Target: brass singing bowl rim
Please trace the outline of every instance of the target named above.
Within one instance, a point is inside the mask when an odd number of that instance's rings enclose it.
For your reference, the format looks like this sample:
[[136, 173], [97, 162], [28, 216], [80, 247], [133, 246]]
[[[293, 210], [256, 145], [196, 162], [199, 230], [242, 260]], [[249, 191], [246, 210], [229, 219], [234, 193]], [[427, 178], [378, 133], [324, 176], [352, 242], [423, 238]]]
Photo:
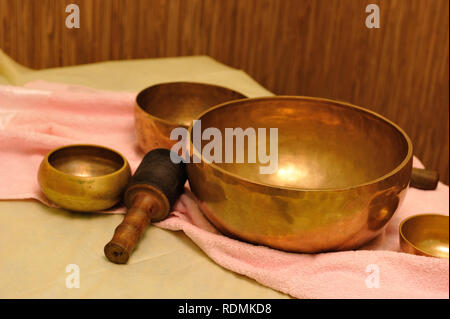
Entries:
[[[204, 87], [205, 89], [212, 88], [218, 89], [227, 90], [231, 93], [235, 93], [244, 97], [241, 99], [247, 99], [247, 96], [240, 92], [224, 86], [206, 83], [201, 82], [189, 81], [178, 81], [172, 82], [164, 82], [153, 85], [145, 88], [141, 90], [138, 94], [135, 99], [135, 103], [139, 109], [152, 119], [158, 122], [168, 125], [172, 126], [176, 126], [188, 128], [189, 127], [182, 123], [174, 121], [172, 121], [156, 116], [149, 112], [143, 107], [139, 101], [143, 99], [143, 97], [148, 91], [162, 86], [169, 85], [191, 85], [200, 87]], [[196, 118], [197, 117], [192, 117], [191, 124]]]
[[436, 217], [440, 218], [447, 219], [447, 224], [448, 222], [449, 216], [440, 214], [432, 213], [422, 213], [424, 214], [419, 214], [413, 215], [405, 219], [400, 223], [399, 228], [399, 232], [401, 237], [408, 245], [426, 256], [436, 257], [438, 258], [442, 258], [444, 257], [440, 257], [433, 254], [428, 251], [422, 249], [414, 243], [410, 241], [404, 232], [404, 227], [406, 223], [412, 220], [422, 217]]
[[[44, 160], [48, 165], [51, 170], [63, 176], [66, 176], [72, 178], [86, 179], [86, 180], [95, 178], [96, 179], [101, 179], [108, 178], [112, 176], [122, 174], [129, 166], [129, 164], [125, 157], [119, 152], [115, 150], [108, 147], [94, 144], [70, 144], [68, 145], [61, 146], [52, 150], [45, 156]], [[84, 147], [96, 149], [103, 149], [113, 153], [119, 156], [122, 161], [122, 164], [120, 168], [110, 173], [101, 175], [93, 176], [82, 176], [68, 173], [61, 170], [57, 168], [51, 163], [50, 158], [52, 155], [64, 149], [73, 148], [79, 148]]]
[[189, 125], [188, 132], [189, 146], [192, 151], [191, 158], [194, 154], [208, 165], [217, 170], [223, 174], [251, 184], [261, 186], [294, 191], [311, 192], [347, 191], [373, 184], [381, 181], [394, 175], [404, 168], [409, 162], [413, 154], [413, 148], [412, 143], [408, 135], [398, 125], [381, 115], [373, 111], [342, 101], [316, 97], [300, 96], [281, 95], [277, 96], [251, 98], [229, 101], [212, 107], [199, 114], [195, 120], [200, 120], [204, 115], [217, 109], [243, 103], [273, 100], [292, 100], [314, 102], [324, 102], [366, 113], [385, 122], [395, 128], [402, 136], [405, 140], [408, 148], [406, 156], [399, 165], [389, 172], [377, 178], [364, 183], [353, 185], [348, 187], [336, 188], [305, 188], [290, 186], [284, 186], [256, 181], [251, 180], [234, 173], [228, 171], [202, 157], [200, 153], [193, 144], [191, 134], [193, 127], [193, 122]]

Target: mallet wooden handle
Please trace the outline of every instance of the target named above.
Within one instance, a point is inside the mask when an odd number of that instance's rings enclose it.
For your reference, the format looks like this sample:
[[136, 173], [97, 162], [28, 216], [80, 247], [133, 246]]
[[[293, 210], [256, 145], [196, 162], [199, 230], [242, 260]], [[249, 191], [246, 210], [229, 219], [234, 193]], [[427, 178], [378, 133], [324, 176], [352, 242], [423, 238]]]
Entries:
[[108, 259], [116, 263], [126, 263], [144, 231], [151, 222], [152, 214], [157, 210], [161, 209], [157, 197], [143, 193], [137, 195], [134, 200], [132, 207], [128, 210], [122, 223], [118, 225], [110, 242], [105, 247], [104, 253]]
[[[184, 190], [184, 185], [187, 179], [185, 165], [177, 155], [166, 149], [157, 149], [151, 151], [145, 156], [132, 178], [124, 195], [124, 200], [128, 210], [123, 221], [115, 230], [112, 240], [105, 246], [104, 251], [106, 257], [112, 262], [120, 264], [126, 263], [146, 228], [153, 221], [163, 220], [169, 213], [171, 208]], [[175, 163], [171, 160], [178, 157], [180, 163]]]
[[437, 186], [439, 181], [439, 173], [435, 171], [431, 170], [417, 168], [413, 168], [410, 182], [410, 186], [416, 188], [427, 190], [432, 190], [436, 189]]

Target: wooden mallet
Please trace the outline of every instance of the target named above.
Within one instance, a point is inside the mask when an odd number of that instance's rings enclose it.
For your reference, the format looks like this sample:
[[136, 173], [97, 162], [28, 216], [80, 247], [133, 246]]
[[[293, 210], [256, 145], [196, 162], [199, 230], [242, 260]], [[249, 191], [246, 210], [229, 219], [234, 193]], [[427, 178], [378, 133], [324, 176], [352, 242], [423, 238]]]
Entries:
[[167, 217], [172, 207], [184, 189], [184, 185], [187, 179], [185, 165], [181, 160], [178, 164], [173, 162], [171, 158], [171, 152], [174, 159], [179, 156], [167, 149], [155, 149], [146, 154], [127, 187], [124, 196], [124, 201], [127, 208], [127, 212], [123, 221], [115, 230], [112, 240], [105, 246], [104, 251], [105, 255], [110, 261], [118, 264], [122, 264], [126, 263], [144, 231], [152, 221], [159, 221]]

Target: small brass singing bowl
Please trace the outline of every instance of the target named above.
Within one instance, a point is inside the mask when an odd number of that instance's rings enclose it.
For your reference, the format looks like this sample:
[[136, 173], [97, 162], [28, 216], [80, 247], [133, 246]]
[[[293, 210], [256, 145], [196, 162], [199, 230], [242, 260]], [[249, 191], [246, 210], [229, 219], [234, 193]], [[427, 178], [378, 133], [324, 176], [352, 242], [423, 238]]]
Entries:
[[449, 259], [449, 216], [434, 214], [422, 214], [418, 215], [412, 216], [402, 222], [399, 227], [400, 246], [402, 251], [407, 253], [425, 256], [443, 258]]
[[84, 212], [108, 209], [122, 200], [122, 194], [131, 176], [130, 166], [124, 156], [113, 150], [102, 146], [90, 145], [68, 145], [53, 150], [46, 155], [41, 163], [38, 173], [38, 181], [42, 191], [48, 199], [57, 205], [68, 210]]
[[170, 149], [178, 140], [170, 140], [170, 135], [173, 129], [180, 127], [188, 128], [194, 119], [205, 110], [211, 107], [228, 101], [246, 98], [243, 94], [227, 88], [219, 86], [201, 83], [191, 82], [171, 82], [154, 85], [143, 90], [137, 95], [135, 109], [135, 127], [138, 144], [142, 151], [147, 152], [156, 148], [165, 148]]
[[[381, 233], [400, 205], [407, 191], [412, 169], [412, 144], [405, 132], [395, 124], [374, 112], [346, 103], [324, 99], [304, 97], [275, 96], [234, 101], [215, 106], [199, 116], [202, 132], [209, 128], [216, 128], [222, 135], [222, 161], [203, 159], [200, 163], [190, 162], [187, 166], [190, 188], [199, 200], [199, 205], [205, 216], [225, 234], [250, 242], [288, 251], [311, 253], [352, 249], [359, 247]], [[245, 136], [245, 143], [231, 145], [233, 161], [225, 162], [227, 128], [255, 129], [246, 132], [259, 141], [259, 128], [266, 129], [265, 143], [255, 142], [252, 157], [256, 159], [255, 163], [249, 162], [249, 137]], [[191, 147], [195, 158], [200, 158], [200, 146], [192, 143], [196, 131], [191, 125]], [[271, 149], [270, 128], [277, 128], [278, 134], [274, 140], [279, 150]], [[210, 150], [211, 140], [201, 140], [201, 151]], [[272, 153], [273, 160], [268, 161], [259, 155], [261, 147], [261, 153], [268, 156]], [[269, 167], [274, 161], [277, 153], [277, 164], [262, 173], [260, 169]], [[243, 154], [244, 163], [237, 163], [236, 154]]]

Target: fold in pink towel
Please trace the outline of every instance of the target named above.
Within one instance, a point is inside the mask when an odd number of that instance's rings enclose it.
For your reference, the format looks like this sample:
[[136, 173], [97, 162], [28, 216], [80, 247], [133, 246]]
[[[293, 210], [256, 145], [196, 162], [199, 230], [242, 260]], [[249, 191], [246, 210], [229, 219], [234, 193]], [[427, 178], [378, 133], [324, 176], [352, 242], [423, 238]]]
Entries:
[[[422, 191], [410, 188], [401, 208], [395, 215], [383, 234], [359, 250], [317, 254], [299, 254], [283, 252], [238, 241], [224, 236], [207, 221], [198, 208], [195, 198], [188, 190], [181, 196], [169, 218], [155, 225], [175, 231], [181, 230], [197, 244], [214, 261], [225, 268], [254, 279], [264, 285], [299, 298], [449, 298], [449, 260], [410, 255], [399, 252], [398, 227], [401, 220], [413, 214], [426, 213], [439, 213], [449, 215], [449, 188], [440, 182], [437, 191]], [[135, 94], [98, 91], [83, 87], [41, 82], [33, 82], [24, 87], [0, 86], [0, 177], [0, 199], [16, 199], [35, 198], [46, 204], [51, 205], [40, 192], [36, 179], [37, 169], [44, 155], [57, 146], [75, 143], [88, 143], [104, 145], [115, 149], [125, 155], [134, 171], [144, 155], [137, 149], [134, 133], [133, 109]], [[415, 159], [415, 166], [421, 166], [420, 162]], [[123, 207], [114, 212], [124, 213]]]

